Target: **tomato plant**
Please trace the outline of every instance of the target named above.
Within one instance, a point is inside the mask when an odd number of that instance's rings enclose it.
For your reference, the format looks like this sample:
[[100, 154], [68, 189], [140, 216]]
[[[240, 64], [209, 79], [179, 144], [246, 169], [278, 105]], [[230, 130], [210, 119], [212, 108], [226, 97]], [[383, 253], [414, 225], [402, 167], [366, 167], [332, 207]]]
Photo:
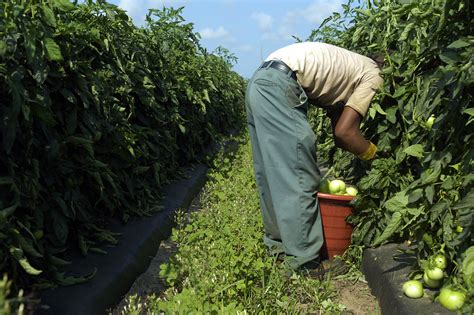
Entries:
[[[467, 289], [468, 283], [460, 270], [464, 253], [474, 242], [474, 137], [472, 125], [474, 114], [473, 102], [474, 40], [472, 36], [472, 5], [466, 0], [442, 1], [413, 1], [379, 0], [356, 4], [352, 0], [345, 5], [343, 14], [335, 14], [327, 19], [310, 35], [309, 40], [326, 41], [369, 56], [380, 56], [385, 62], [382, 68], [384, 85], [374, 99], [362, 126], [365, 136], [377, 145], [381, 153], [377, 159], [370, 163], [361, 162], [351, 155], [335, 148], [326, 134], [329, 124], [327, 120], [321, 122], [323, 113], [319, 110], [312, 111], [314, 128], [321, 142], [318, 148], [322, 159], [326, 160], [334, 175], [351, 180], [359, 189], [355, 213], [349, 219], [355, 226], [353, 242], [359, 245], [376, 246], [395, 241], [412, 243], [418, 262], [418, 273], [435, 268], [445, 269], [447, 283], [455, 283]], [[429, 258], [440, 252], [446, 260]], [[436, 269], [436, 279], [444, 272]]]
[[15, 288], [46, 288], [59, 284], [71, 284], [84, 281], [89, 277], [65, 277], [60, 268], [68, 262], [60, 258], [67, 249], [78, 248], [84, 256], [91, 252], [103, 252], [102, 245], [118, 243], [118, 235], [106, 229], [110, 220], [117, 219], [126, 223], [131, 216], [149, 214], [160, 209], [160, 186], [179, 176], [179, 167], [197, 159], [213, 140], [243, 126], [245, 80], [231, 69], [236, 58], [223, 48], [209, 54], [202, 47], [191, 23], [186, 23], [178, 9], [150, 10], [143, 27], [136, 26], [123, 10], [102, 0], [74, 2], [67, 1], [10, 0], [0, 2], [0, 121], [0, 170], [0, 271], [9, 273]]

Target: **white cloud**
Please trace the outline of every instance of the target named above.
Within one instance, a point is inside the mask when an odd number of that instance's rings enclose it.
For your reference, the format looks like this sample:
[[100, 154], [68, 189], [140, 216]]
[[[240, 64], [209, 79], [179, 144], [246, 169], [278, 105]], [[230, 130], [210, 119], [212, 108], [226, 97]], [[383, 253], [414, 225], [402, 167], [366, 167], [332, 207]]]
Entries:
[[[335, 0], [331, 1], [321, 0], [313, 0], [309, 5], [296, 9], [287, 12], [278, 25], [272, 29], [263, 30], [262, 38], [269, 40], [294, 40], [293, 36], [298, 36], [296, 31], [297, 27], [303, 23], [305, 24], [307, 29], [315, 28], [319, 26], [320, 23], [334, 12], [341, 11], [341, 4], [345, 3], [345, 0]], [[305, 37], [307, 34], [303, 34]], [[304, 40], [306, 38], [300, 38]]]
[[331, 1], [314, 1], [307, 7], [296, 15], [299, 15], [315, 26], [319, 26], [320, 23], [334, 12], [341, 11], [341, 5], [347, 1], [340, 0], [335, 0]]
[[259, 27], [262, 31], [266, 32], [271, 31], [273, 23], [273, 19], [272, 16], [269, 15], [261, 12], [256, 12], [251, 15], [251, 18], [257, 21]]
[[220, 26], [219, 27], [215, 29], [209, 27], [202, 29], [204, 30], [199, 31], [199, 35], [200, 34], [202, 39], [213, 39], [225, 37], [229, 35], [229, 33], [224, 27]]

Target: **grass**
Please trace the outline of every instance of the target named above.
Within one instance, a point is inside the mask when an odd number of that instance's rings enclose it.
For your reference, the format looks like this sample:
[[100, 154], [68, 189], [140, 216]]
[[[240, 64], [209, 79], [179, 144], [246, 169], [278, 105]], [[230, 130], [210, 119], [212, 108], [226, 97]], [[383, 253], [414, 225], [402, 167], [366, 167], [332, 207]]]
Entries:
[[177, 228], [173, 230], [172, 240], [178, 244], [178, 251], [167, 264], [162, 265], [159, 277], [163, 277], [169, 286], [167, 290], [158, 296], [152, 295], [143, 300], [134, 295], [127, 301], [128, 305], [123, 312], [127, 314], [213, 313], [218, 314], [287, 314], [312, 313], [339, 314], [346, 308], [336, 301], [336, 295], [329, 278], [323, 281], [314, 280], [288, 270], [268, 254], [262, 240], [263, 230], [258, 197], [252, 167], [251, 149], [248, 139], [244, 138], [236, 153], [219, 154], [209, 175], [209, 180], [201, 195], [201, 210], [190, 214], [189, 221], [182, 212], [177, 218]]

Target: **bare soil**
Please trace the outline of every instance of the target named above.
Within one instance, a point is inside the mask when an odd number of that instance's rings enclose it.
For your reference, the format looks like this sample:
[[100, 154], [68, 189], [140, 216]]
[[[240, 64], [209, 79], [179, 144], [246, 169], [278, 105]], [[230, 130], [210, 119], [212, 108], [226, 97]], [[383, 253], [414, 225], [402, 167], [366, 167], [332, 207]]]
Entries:
[[381, 314], [377, 299], [372, 295], [368, 284], [364, 281], [358, 280], [357, 282], [353, 282], [346, 280], [333, 280], [333, 285], [338, 295], [338, 302], [346, 306], [345, 314], [363, 315], [372, 314]]

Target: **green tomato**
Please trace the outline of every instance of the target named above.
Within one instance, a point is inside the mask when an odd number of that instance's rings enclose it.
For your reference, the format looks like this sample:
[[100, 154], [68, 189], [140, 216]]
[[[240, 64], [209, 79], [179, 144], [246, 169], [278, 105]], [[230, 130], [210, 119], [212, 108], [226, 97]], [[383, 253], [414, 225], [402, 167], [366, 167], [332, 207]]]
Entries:
[[466, 297], [463, 293], [449, 289], [450, 288], [443, 288], [440, 292], [439, 297], [439, 301], [442, 306], [447, 309], [453, 311], [461, 309], [465, 302]]
[[446, 257], [442, 254], [438, 254], [434, 256], [433, 260], [436, 266], [437, 267], [444, 270], [447, 266], [447, 262]]
[[332, 194], [336, 194], [340, 195], [344, 194], [346, 189], [346, 185], [344, 182], [344, 181], [336, 179], [336, 180], [331, 181], [329, 184], [329, 192]]
[[434, 267], [433, 269], [429, 269], [425, 271], [428, 277], [432, 280], [439, 280], [443, 279], [444, 276], [443, 271], [442, 269], [438, 267]]
[[330, 181], [326, 178], [324, 179], [322, 179], [319, 185], [319, 192], [325, 193], [329, 193], [329, 187]]
[[352, 196], [356, 196], [358, 193], [358, 189], [353, 186], [348, 186], [346, 189], [346, 194]]
[[430, 288], [439, 288], [441, 286], [442, 282], [441, 280], [434, 280], [430, 279], [426, 273], [424, 273], [423, 277], [423, 281], [426, 286]]
[[456, 229], [457, 234], [458, 233], [462, 233], [463, 229], [463, 227], [461, 226], [457, 226]]
[[409, 280], [404, 283], [402, 288], [405, 295], [410, 298], [418, 298], [422, 297], [424, 293], [423, 288], [423, 287], [420, 281], [416, 280]]

